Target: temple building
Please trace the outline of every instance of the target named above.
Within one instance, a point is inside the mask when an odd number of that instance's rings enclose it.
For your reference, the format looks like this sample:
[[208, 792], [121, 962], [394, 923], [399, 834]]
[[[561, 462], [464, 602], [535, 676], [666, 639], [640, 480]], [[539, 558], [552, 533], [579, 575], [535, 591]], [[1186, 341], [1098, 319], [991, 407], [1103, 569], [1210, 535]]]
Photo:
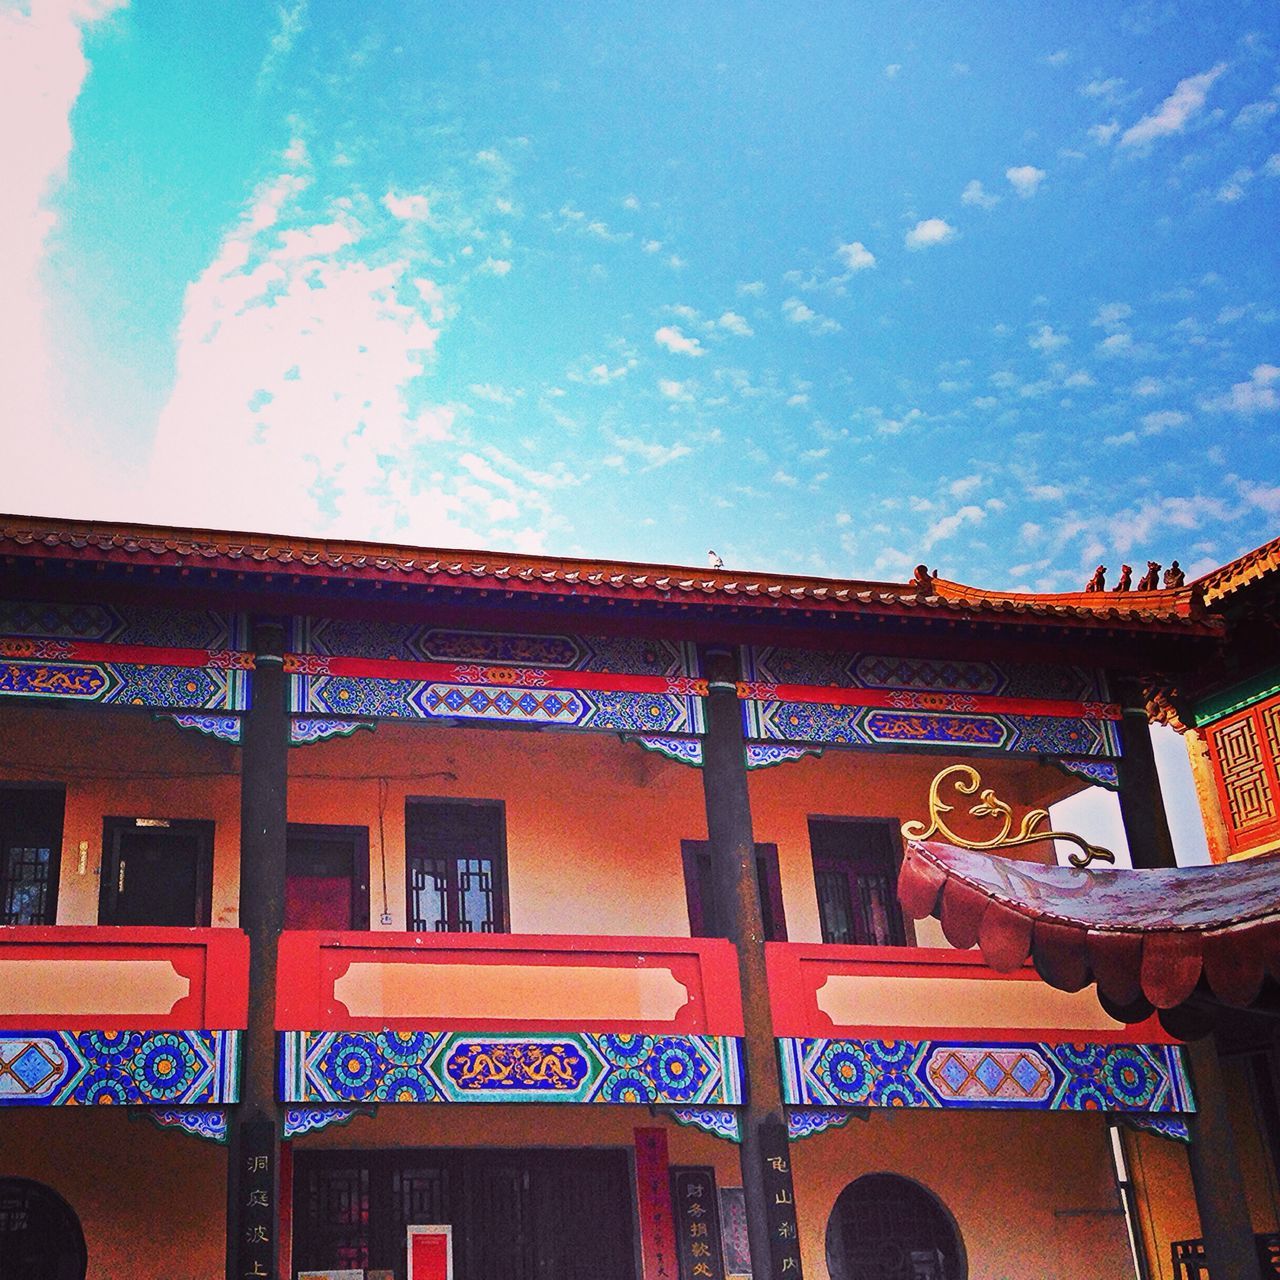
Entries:
[[[1145, 904], [1085, 928], [1094, 887], [1178, 875], [1150, 736], [1153, 719], [1184, 733], [1214, 862], [1196, 883], [1254, 897], [1280, 836], [1280, 686], [1275, 623], [1280, 541], [1192, 583], [1139, 591], [1027, 596], [971, 588], [920, 570], [909, 583], [882, 583], [0, 516], [0, 1280], [342, 1276], [342, 1280], [1027, 1280], [1193, 1280], [1233, 1248], [1279, 1254], [1280, 1115], [1263, 943], [1190, 965]], [[1056, 805], [1086, 794], [1120, 812], [1123, 846], [1054, 827]], [[1035, 892], [1060, 905], [1027, 916]]]

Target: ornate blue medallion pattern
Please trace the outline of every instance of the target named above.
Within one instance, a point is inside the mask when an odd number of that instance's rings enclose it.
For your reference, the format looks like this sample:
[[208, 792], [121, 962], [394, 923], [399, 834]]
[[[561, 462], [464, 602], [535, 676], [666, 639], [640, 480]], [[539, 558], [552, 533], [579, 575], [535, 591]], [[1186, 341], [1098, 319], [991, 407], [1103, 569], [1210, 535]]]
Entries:
[[0, 1033], [0, 1105], [219, 1105], [239, 1100], [239, 1031], [41, 1031]]
[[243, 711], [248, 703], [248, 671], [210, 667], [181, 667], [122, 662], [88, 662], [13, 658], [0, 660], [0, 695], [91, 702], [106, 705], [217, 711]]
[[248, 624], [244, 615], [223, 615], [215, 613], [122, 605], [5, 601], [0, 603], [0, 632], [2, 636], [172, 648], [189, 648], [216, 651], [247, 649]]
[[660, 1103], [693, 1106], [731, 1106], [742, 1102], [740, 1047], [736, 1038], [699, 1035], [683, 1036], [568, 1033], [562, 1035], [519, 1033], [353, 1032], [281, 1032], [282, 1099], [293, 1104], [384, 1102], [548, 1102]]
[[1011, 1043], [989, 1044], [966, 1042], [798, 1038], [778, 1040], [785, 1102], [794, 1106], [809, 1106], [1087, 1110], [1151, 1113], [1185, 1113], [1195, 1109], [1180, 1047], [1160, 1045]]

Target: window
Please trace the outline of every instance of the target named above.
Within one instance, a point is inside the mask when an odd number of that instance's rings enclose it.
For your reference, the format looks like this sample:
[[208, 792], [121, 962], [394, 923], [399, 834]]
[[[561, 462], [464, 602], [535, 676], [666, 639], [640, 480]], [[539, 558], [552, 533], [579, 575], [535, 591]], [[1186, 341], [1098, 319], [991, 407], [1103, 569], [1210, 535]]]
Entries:
[[291, 930], [363, 930], [369, 927], [368, 860], [368, 829], [363, 827], [289, 823], [287, 834], [284, 928]]
[[0, 788], [0, 925], [38, 925], [55, 923], [65, 792], [60, 788], [7, 788]]
[[870, 945], [913, 945], [915, 935], [906, 928], [897, 900], [896, 883], [902, 843], [895, 822], [878, 819], [809, 818], [810, 837], [823, 943]]
[[423, 932], [505, 932], [509, 928], [506, 895], [505, 817], [502, 802], [411, 800], [406, 804], [406, 834], [407, 912], [409, 930]]
[[[711, 847], [708, 841], [682, 840], [681, 845], [691, 937], [728, 937], [728, 925], [719, 920], [712, 878]], [[787, 936], [778, 865], [777, 845], [757, 843], [755, 847], [764, 935], [767, 941], [786, 941]]]
[[1280, 792], [1280, 697], [1274, 697], [1207, 727], [1206, 736], [1232, 852], [1238, 853], [1261, 847], [1280, 837], [1280, 819], [1276, 799]]
[[961, 1241], [952, 1219], [940, 1202], [923, 1186], [907, 1178], [885, 1173], [862, 1176], [841, 1191], [829, 1218], [826, 1234], [827, 1267], [832, 1280], [862, 1280], [871, 1276], [879, 1280], [965, 1280], [967, 1270]]
[[58, 1194], [42, 1184], [22, 1179], [0, 1179], [0, 1277], [21, 1277], [25, 1280], [83, 1280], [88, 1266], [84, 1237], [77, 1215]]

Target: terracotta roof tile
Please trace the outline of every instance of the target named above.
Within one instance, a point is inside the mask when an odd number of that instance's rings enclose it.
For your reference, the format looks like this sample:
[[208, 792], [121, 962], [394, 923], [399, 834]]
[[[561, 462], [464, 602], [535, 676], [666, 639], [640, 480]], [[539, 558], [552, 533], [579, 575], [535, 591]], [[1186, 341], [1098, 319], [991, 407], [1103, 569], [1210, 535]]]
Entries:
[[478, 586], [523, 591], [625, 596], [640, 599], [695, 595], [758, 605], [880, 612], [935, 611], [958, 615], [993, 614], [1077, 624], [1141, 628], [1213, 629], [1197, 606], [1194, 588], [1138, 593], [1016, 594], [982, 590], [939, 578], [905, 583], [831, 580], [790, 575], [721, 570], [690, 571], [687, 567], [429, 549], [380, 544], [14, 516], [0, 516], [0, 555], [39, 558], [43, 548], [61, 559], [180, 567], [193, 561], [213, 569], [221, 562], [242, 572], [279, 570], [299, 576], [429, 583], [434, 579], [472, 579]]

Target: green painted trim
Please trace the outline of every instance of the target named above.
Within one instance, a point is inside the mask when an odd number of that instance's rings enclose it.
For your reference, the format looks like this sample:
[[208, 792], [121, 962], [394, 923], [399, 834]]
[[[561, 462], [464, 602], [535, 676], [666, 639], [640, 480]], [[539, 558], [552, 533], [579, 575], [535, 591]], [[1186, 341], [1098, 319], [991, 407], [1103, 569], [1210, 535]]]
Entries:
[[1195, 726], [1200, 727], [1221, 719], [1228, 715], [1247, 708], [1262, 700], [1280, 692], [1280, 668], [1270, 668], [1245, 681], [1240, 682], [1201, 700], [1193, 708], [1192, 713]]

